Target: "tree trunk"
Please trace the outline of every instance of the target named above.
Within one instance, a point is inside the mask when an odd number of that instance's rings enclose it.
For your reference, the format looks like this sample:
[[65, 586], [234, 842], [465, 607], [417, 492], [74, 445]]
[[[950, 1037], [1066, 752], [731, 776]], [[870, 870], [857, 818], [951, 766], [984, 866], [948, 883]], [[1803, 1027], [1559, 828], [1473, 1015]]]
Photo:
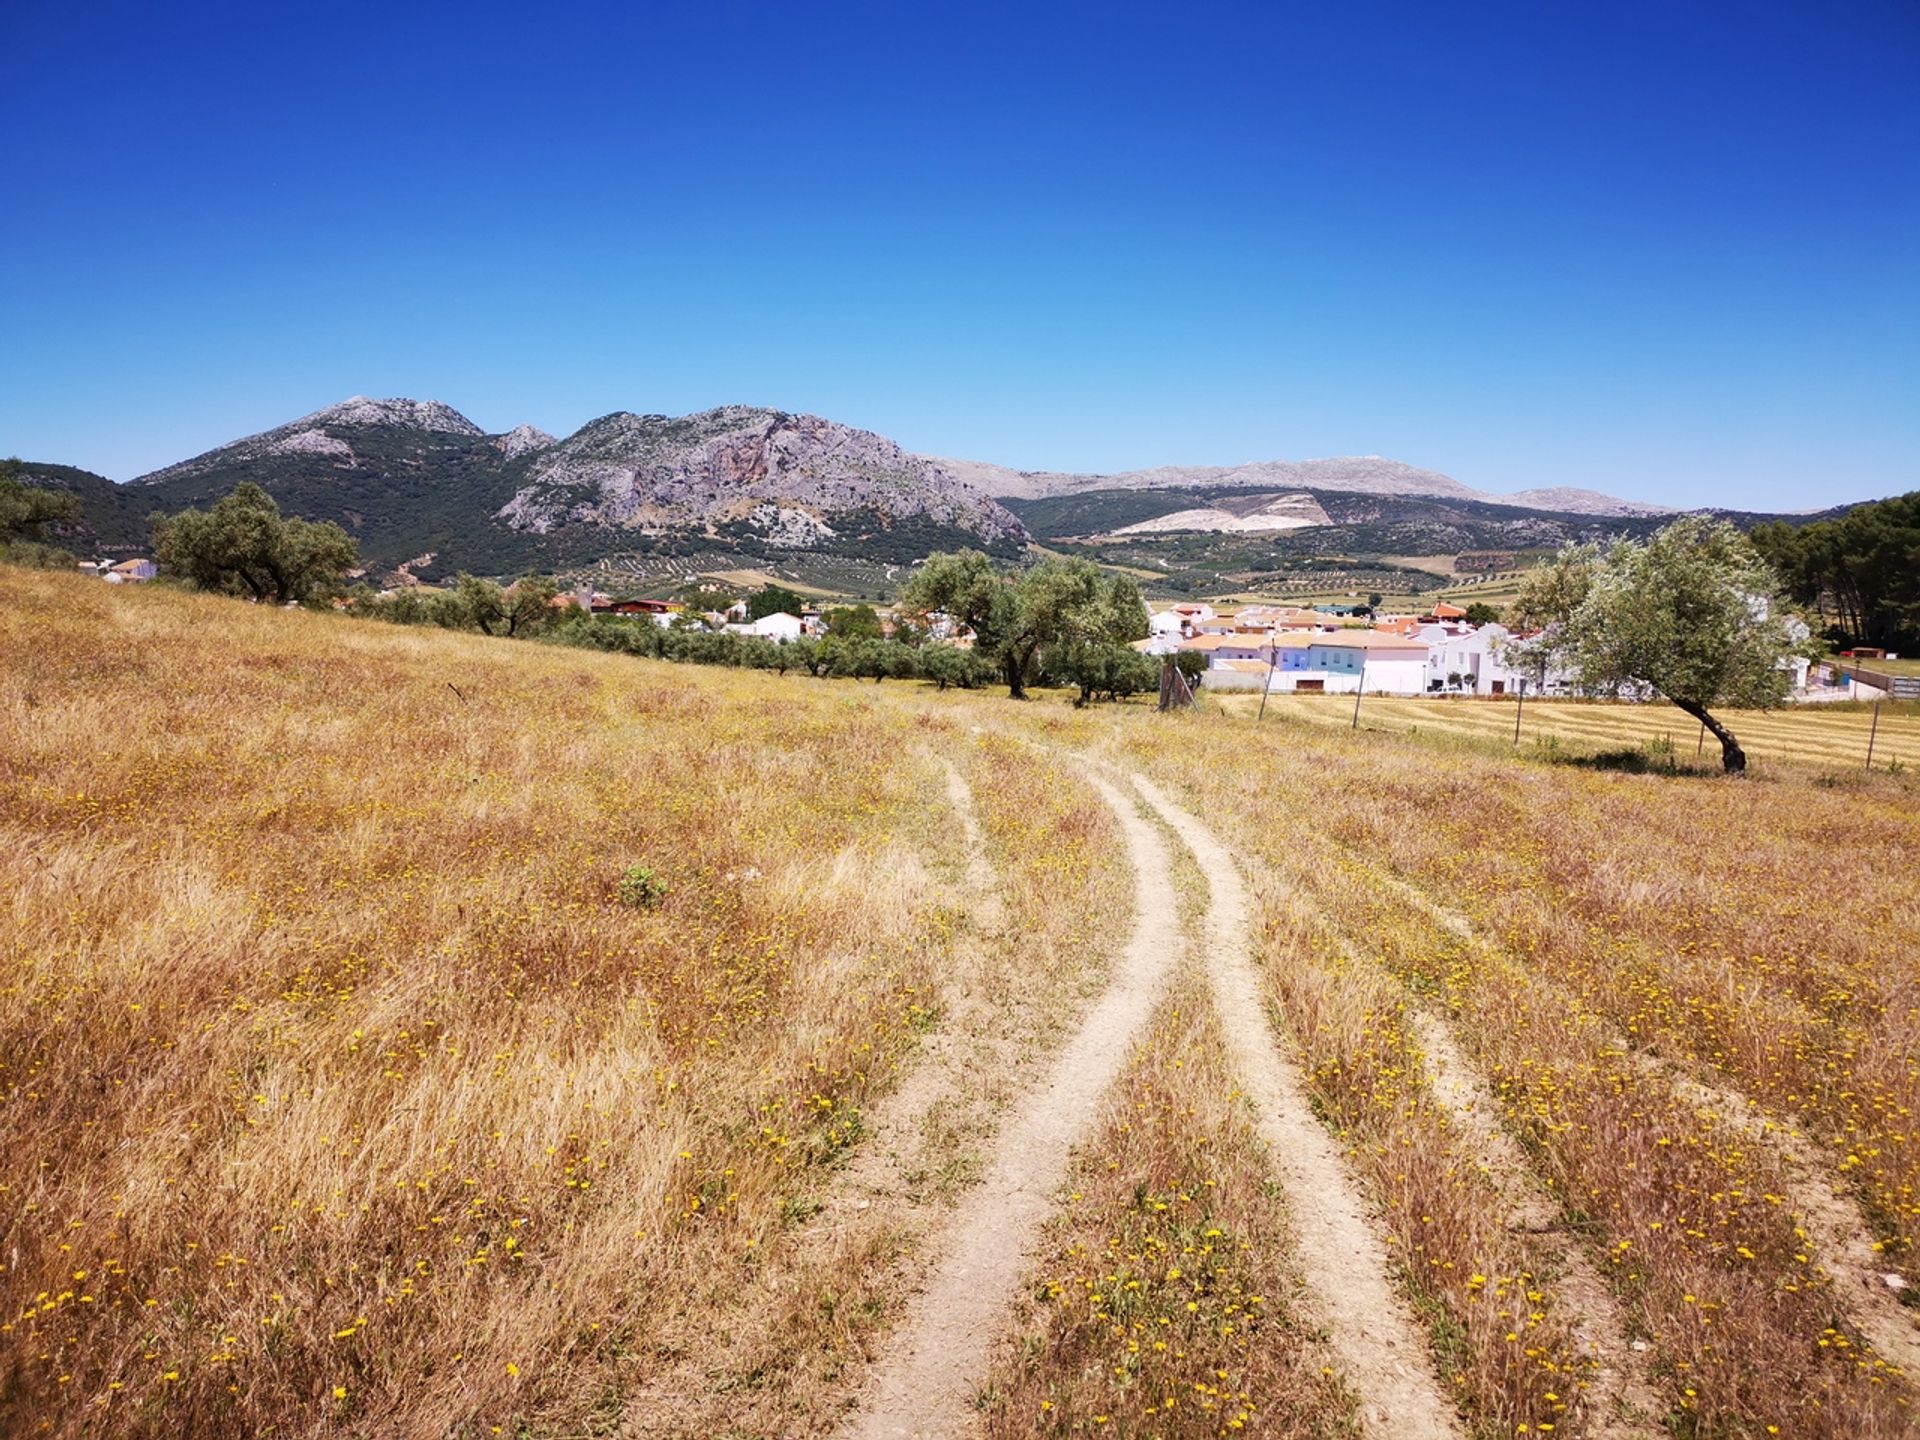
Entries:
[[1673, 703], [1707, 728], [1723, 746], [1723, 772], [1732, 775], [1744, 775], [1747, 765], [1745, 752], [1732, 732], [1708, 712], [1705, 707], [1692, 702], [1675, 699]]
[[1005, 677], [1009, 687], [1009, 697], [1020, 701], [1028, 698], [1024, 688], [1025, 659], [1014, 652], [1010, 651], [1005, 660]]

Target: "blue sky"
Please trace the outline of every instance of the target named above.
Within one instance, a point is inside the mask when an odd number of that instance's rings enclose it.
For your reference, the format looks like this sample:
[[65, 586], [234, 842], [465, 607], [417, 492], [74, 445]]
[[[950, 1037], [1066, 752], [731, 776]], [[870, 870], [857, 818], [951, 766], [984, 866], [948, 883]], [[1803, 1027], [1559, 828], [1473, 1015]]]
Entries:
[[1362, 453], [1389, 454], [1494, 491], [1571, 483], [1672, 503], [1796, 509], [1920, 487], [1920, 14], [1908, 0], [1788, 3], [1080, 5], [792, 4], [360, 6], [128, 5], [9, 0], [0, 16], [0, 452], [78, 464], [123, 479], [356, 393], [441, 398], [495, 431], [527, 420], [559, 434], [615, 408], [674, 413], [735, 401], [811, 411], [881, 431], [916, 449], [1028, 467], [1094, 470]]

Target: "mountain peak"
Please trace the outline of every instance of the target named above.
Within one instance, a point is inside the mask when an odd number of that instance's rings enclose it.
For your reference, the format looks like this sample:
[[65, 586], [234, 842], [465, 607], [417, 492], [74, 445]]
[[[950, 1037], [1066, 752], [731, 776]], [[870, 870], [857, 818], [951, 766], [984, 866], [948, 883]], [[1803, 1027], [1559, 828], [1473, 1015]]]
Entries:
[[486, 432], [457, 411], [441, 402], [401, 397], [378, 399], [358, 395], [304, 417], [283, 430], [333, 424], [403, 428], [478, 437]]
[[512, 459], [529, 452], [550, 447], [556, 443], [555, 437], [533, 425], [522, 423], [499, 437], [496, 442], [505, 458]]

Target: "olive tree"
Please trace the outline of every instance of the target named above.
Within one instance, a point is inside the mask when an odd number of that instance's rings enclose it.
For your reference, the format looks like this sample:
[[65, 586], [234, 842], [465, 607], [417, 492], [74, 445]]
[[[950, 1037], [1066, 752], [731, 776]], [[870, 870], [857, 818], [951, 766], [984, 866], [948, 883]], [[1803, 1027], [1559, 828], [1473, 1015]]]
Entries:
[[72, 557], [46, 546], [46, 527], [81, 519], [81, 507], [77, 498], [66, 491], [28, 484], [25, 466], [17, 459], [0, 460], [0, 556], [31, 563], [69, 561]]
[[463, 572], [458, 576], [452, 593], [457, 604], [449, 611], [460, 628], [470, 626], [492, 636], [515, 637], [539, 628], [552, 618], [556, 586], [551, 578], [534, 574], [525, 575], [508, 587]]
[[1780, 610], [1774, 575], [1746, 537], [1727, 522], [1687, 515], [1643, 541], [1621, 539], [1608, 546], [1568, 545], [1549, 563], [1526, 576], [1514, 608], [1523, 624], [1540, 628], [1520, 649], [1540, 665], [1568, 664], [1585, 690], [1606, 696], [1644, 688], [1663, 696], [1705, 726], [1720, 741], [1725, 772], [1744, 773], [1747, 758], [1733, 732], [1712, 711], [1726, 707], [1768, 709], [1783, 703], [1791, 685], [1791, 661], [1806, 652], [1807, 628]]
[[1121, 644], [1146, 635], [1148, 617], [1135, 585], [1124, 577], [1110, 576], [1083, 558], [1050, 558], [1016, 575], [1001, 575], [986, 554], [968, 550], [931, 556], [906, 585], [901, 601], [905, 611], [923, 616], [938, 611], [973, 631], [976, 653], [998, 665], [1011, 697], [1024, 700], [1027, 675], [1042, 647]]
[[355, 541], [336, 524], [282, 517], [274, 499], [258, 485], [244, 482], [206, 511], [190, 509], [155, 521], [156, 554], [161, 565], [206, 590], [247, 595], [258, 601], [287, 604], [339, 590], [358, 557]]

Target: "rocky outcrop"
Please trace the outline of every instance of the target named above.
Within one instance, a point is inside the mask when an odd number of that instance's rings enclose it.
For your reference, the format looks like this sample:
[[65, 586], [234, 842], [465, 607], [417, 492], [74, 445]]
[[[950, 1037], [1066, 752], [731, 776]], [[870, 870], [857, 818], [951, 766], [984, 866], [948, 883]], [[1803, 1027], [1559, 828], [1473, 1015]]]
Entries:
[[532, 460], [520, 491], [497, 514], [512, 528], [544, 534], [571, 525], [636, 528], [655, 533], [690, 528], [744, 527], [773, 543], [811, 549], [835, 534], [837, 516], [878, 516], [881, 524], [909, 521], [976, 534], [983, 542], [1024, 541], [1026, 533], [1017, 517], [937, 462], [913, 455], [886, 438], [823, 418], [733, 405], [680, 418], [619, 412], [592, 422]]
[[516, 459], [525, 454], [552, 446], [556, 443], [555, 437], [529, 424], [520, 424], [494, 440], [505, 459]]

